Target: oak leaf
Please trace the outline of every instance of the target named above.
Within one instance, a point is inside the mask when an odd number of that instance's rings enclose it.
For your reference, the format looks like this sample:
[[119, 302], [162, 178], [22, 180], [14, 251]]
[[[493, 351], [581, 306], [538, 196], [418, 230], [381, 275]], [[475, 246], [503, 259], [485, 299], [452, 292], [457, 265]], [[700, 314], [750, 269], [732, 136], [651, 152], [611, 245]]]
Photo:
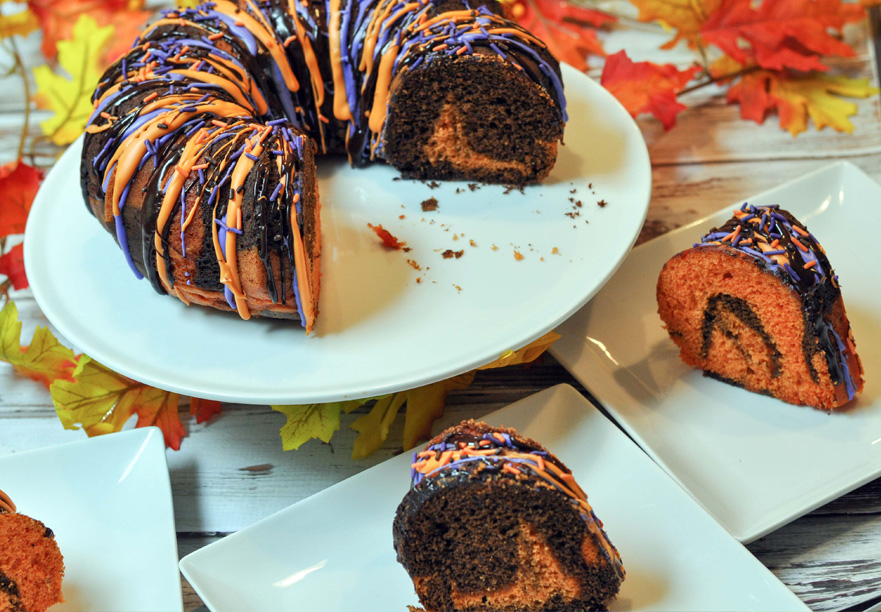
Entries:
[[666, 130], [670, 130], [675, 124], [678, 113], [685, 110], [686, 106], [677, 101], [677, 95], [689, 82], [700, 69], [697, 65], [681, 70], [670, 64], [661, 65], [650, 62], [632, 62], [623, 50], [607, 58], [601, 77], [601, 84], [614, 95], [634, 118], [641, 113], [650, 113], [660, 120]]
[[283, 414], [287, 417], [287, 421], [280, 431], [284, 450], [297, 450], [304, 443], [311, 439], [316, 438], [326, 443], [330, 441], [333, 433], [339, 429], [341, 411], [348, 413], [367, 402], [371, 399], [367, 398], [360, 400], [354, 400], [339, 402], [306, 404], [300, 405], [271, 405], [272, 409]]
[[538, 38], [546, 43], [551, 54], [559, 61], [568, 63], [583, 72], [588, 68], [586, 59], [589, 54], [604, 56], [605, 52], [597, 36], [596, 29], [617, 21], [616, 17], [564, 0], [515, 0], [507, 2], [511, 14], [516, 21]]
[[724, 0], [630, 0], [639, 10], [638, 20], [645, 22], [659, 21], [668, 29], [674, 30], [675, 34], [673, 39], [664, 44], [661, 48], [666, 49], [672, 48], [681, 40], [686, 40], [691, 48], [695, 46], [702, 26], [709, 16], [716, 12]]
[[20, 161], [14, 161], [0, 167], [0, 237], [24, 233], [26, 223], [29, 212], [43, 177], [43, 172]]
[[879, 93], [879, 89], [869, 85], [868, 79], [852, 79], [847, 77], [822, 74], [803, 76], [765, 71], [757, 71], [745, 75], [729, 89], [727, 101], [740, 104], [742, 117], [762, 123], [770, 111], [777, 111], [780, 125], [794, 136], [806, 130], [809, 117], [819, 130], [829, 126], [838, 131], [849, 133], [853, 131], [853, 125], [848, 118], [857, 113], [857, 105], [842, 98], [865, 98]]
[[70, 349], [61, 345], [52, 333], [45, 327], [38, 327], [30, 344], [26, 347], [20, 346], [22, 325], [19, 319], [17, 307], [10, 299], [0, 313], [0, 360], [10, 363], [18, 372], [49, 387], [54, 380], [71, 380], [77, 364], [77, 358]]
[[38, 106], [55, 111], [52, 116], [41, 123], [41, 131], [56, 145], [62, 146], [73, 142], [82, 132], [93, 110], [91, 95], [102, 73], [100, 62], [101, 53], [114, 33], [114, 26], [99, 27], [95, 19], [87, 15], [81, 15], [74, 25], [71, 39], [57, 42], [59, 63], [69, 76], [55, 73], [47, 66], [38, 66], [32, 71], [38, 87], [34, 98]]
[[14, 289], [19, 290], [27, 288], [29, 285], [25, 272], [23, 257], [23, 244], [20, 243], [11, 249], [0, 258], [0, 275], [5, 275], [11, 282]]
[[83, 429], [90, 437], [120, 431], [132, 416], [137, 415], [136, 427], [155, 425], [161, 429], [167, 447], [178, 450], [185, 432], [180, 422], [178, 411], [180, 395], [148, 386], [116, 373], [83, 354], [72, 375], [73, 380], [57, 380], [51, 384], [50, 390], [56, 411], [65, 429]]
[[705, 42], [713, 44], [734, 60], [743, 64], [754, 62], [760, 67], [775, 70], [792, 69], [802, 71], [824, 71], [829, 68], [821, 62], [821, 56], [853, 57], [854, 50], [834, 35], [847, 23], [864, 18], [864, 9], [858, 5], [837, 0], [766, 0], [754, 7], [750, 0], [726, 0], [702, 25], [700, 35]]
[[14, 35], [25, 36], [39, 28], [39, 22], [35, 14], [29, 8], [16, 13], [5, 15], [0, 15], [0, 40]]

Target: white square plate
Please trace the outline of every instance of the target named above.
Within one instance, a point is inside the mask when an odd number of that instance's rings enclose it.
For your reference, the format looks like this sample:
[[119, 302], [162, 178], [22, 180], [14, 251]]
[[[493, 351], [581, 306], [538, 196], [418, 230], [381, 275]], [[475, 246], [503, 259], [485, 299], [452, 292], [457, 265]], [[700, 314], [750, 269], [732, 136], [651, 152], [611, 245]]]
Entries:
[[550, 349], [556, 358], [586, 386], [636, 442], [742, 543], [751, 541], [881, 475], [881, 317], [881, 270], [874, 257], [881, 225], [881, 187], [850, 163], [838, 163], [747, 200], [753, 205], [779, 204], [805, 223], [823, 245], [840, 280], [847, 311], [866, 374], [865, 392], [847, 409], [833, 414], [785, 403], [713, 380], [684, 365], [657, 315], [656, 284], [661, 268], [670, 257], [695, 243], [710, 228], [723, 224], [731, 215], [734, 204], [705, 219], [672, 232], [634, 249], [611, 281], [587, 305], [557, 330], [563, 337]]
[[[510, 426], [546, 445], [571, 468], [623, 558], [627, 576], [612, 610], [806, 610], [804, 604], [713, 520], [611, 423], [570, 386], [558, 385], [485, 417], [489, 423]], [[396, 562], [392, 539], [392, 524], [396, 509], [409, 487], [411, 453], [404, 453], [183, 558], [180, 569], [209, 607], [216, 612], [237, 611], [307, 610], [311, 612], [363, 611], [368, 612], [404, 611], [406, 605], [418, 602], [406, 571]]]
[[0, 486], [12, 498], [20, 512], [45, 523], [55, 534], [66, 568], [62, 588], [65, 603], [52, 608], [52, 612], [79, 611], [178, 611], [183, 609], [179, 574], [177, 570], [177, 545], [169, 477], [161, 430], [151, 427], [104, 436], [32, 451], [0, 456]]

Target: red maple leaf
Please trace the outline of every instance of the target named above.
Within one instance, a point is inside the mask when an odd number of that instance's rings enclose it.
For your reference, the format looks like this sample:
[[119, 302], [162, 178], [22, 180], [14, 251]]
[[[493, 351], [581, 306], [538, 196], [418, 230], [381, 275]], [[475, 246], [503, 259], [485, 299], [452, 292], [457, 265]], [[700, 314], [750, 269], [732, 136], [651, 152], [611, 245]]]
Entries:
[[43, 172], [17, 160], [0, 167], [0, 238], [13, 234], [20, 234], [24, 232], [28, 214], [43, 177]]
[[803, 71], [817, 70], [824, 71], [829, 68], [821, 62], [821, 56], [853, 57], [855, 50], [834, 36], [847, 23], [864, 18], [864, 9], [856, 4], [843, 4], [841, 0], [766, 0], [754, 8], [750, 0], [726, 0], [703, 24], [700, 33], [703, 41], [715, 45], [734, 60], [742, 64], [756, 63], [763, 68], [778, 70], [788, 68]]
[[81, 14], [93, 16], [101, 27], [112, 23], [116, 28], [116, 35], [109, 49], [105, 51], [105, 58], [109, 63], [130, 47], [137, 34], [137, 28], [144, 23], [151, 13], [143, 10], [144, 0], [28, 0], [28, 5], [38, 19], [43, 36], [42, 51], [47, 59], [54, 60], [57, 55], [57, 41], [71, 38], [73, 26]]
[[0, 275], [6, 275], [12, 283], [14, 289], [19, 290], [27, 288], [29, 285], [25, 272], [23, 257], [23, 244], [18, 244], [0, 258]]
[[207, 421], [213, 416], [221, 412], [221, 405], [219, 401], [207, 400], [194, 397], [190, 399], [190, 413], [196, 417], [197, 425]]
[[383, 228], [381, 224], [376, 226], [368, 223], [368, 227], [370, 227], [382, 241], [384, 246], [391, 249], [400, 250], [406, 246], [406, 242], [401, 242], [389, 232]]
[[594, 29], [618, 21], [615, 17], [598, 11], [576, 5], [565, 0], [515, 0], [508, 5], [511, 16], [521, 25], [538, 38], [546, 43], [551, 53], [556, 59], [570, 64], [581, 71], [587, 70], [586, 58], [590, 54], [604, 56], [605, 53]]
[[700, 69], [697, 65], [681, 71], [671, 64], [660, 65], [649, 62], [632, 62], [623, 50], [607, 58], [601, 78], [601, 84], [614, 95], [634, 118], [641, 113], [650, 113], [660, 120], [665, 129], [669, 130], [675, 125], [677, 114], [687, 107], [677, 101], [677, 95]]

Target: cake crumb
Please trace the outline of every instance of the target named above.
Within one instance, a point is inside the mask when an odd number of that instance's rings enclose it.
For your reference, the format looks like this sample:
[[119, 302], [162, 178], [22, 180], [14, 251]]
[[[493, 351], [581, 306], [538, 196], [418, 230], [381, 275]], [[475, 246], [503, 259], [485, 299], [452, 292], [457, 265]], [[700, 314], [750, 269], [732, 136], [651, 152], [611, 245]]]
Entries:
[[458, 240], [458, 234], [457, 236], [454, 232], [453, 236], [453, 240], [456, 241]]
[[491, 250], [495, 251], [499, 250], [499, 247], [497, 245], [493, 244], [492, 243]]
[[421, 207], [423, 212], [434, 211], [438, 209], [438, 202], [436, 198], [432, 197], [421, 202]]
[[456, 288], [457, 292], [460, 293], [461, 293], [462, 289], [461, 286], [457, 285], [458, 284], [453, 284], [453, 287]]
[[429, 182], [428, 181], [427, 185], [430, 189], [434, 189], [440, 186], [441, 185], [437, 182], [433, 180]]
[[448, 249], [442, 253], [442, 258], [447, 259], [455, 258], [457, 259], [462, 257], [464, 253], [464, 250], [456, 251], [450, 250], [452, 249]]
[[544, 257], [542, 257], [544, 256], [540, 257], [540, 261], [544, 262]]
[[568, 192], [571, 194], [575, 194], [577, 190], [574, 188]]
[[421, 266], [414, 260], [410, 259], [407, 259], [407, 263], [413, 268], [416, 270], [422, 270]]
[[457, 187], [455, 191], [456, 194], [462, 193], [462, 189]]
[[476, 183], [468, 183], [467, 185], [468, 187], [472, 192], [480, 188], [480, 185]]
[[603, 208], [609, 203], [605, 202], [607, 201], [603, 199], [597, 202], [597, 205]]
[[552, 252], [552, 254], [559, 255], [560, 255], [559, 249], [557, 247], [553, 247]]
[[399, 219], [401, 219], [401, 220], [405, 219], [405, 215], [404, 214], [400, 214], [402, 215], [399, 215]]
[[422, 277], [417, 277], [416, 281], [417, 283], [421, 283], [422, 281]]
[[374, 231], [374, 232], [382, 241], [383, 246], [390, 249], [399, 250], [403, 250], [408, 253], [410, 249], [406, 247], [406, 243], [399, 240], [389, 232], [383, 228], [381, 224], [375, 226], [368, 222], [368, 227]]
[[514, 257], [516, 261], [520, 261], [524, 259], [524, 257], [519, 251], [515, 250], [514, 253]]
[[470, 246], [474, 247], [478, 247], [477, 246], [476, 242], [472, 239], [470, 239], [469, 242]]

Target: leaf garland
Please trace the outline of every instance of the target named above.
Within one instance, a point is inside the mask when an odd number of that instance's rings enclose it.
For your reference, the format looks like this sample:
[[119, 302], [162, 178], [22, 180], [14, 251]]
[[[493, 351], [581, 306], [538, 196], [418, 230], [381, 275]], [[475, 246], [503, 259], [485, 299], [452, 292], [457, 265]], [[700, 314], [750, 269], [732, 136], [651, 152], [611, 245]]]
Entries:
[[[318, 439], [327, 443], [339, 428], [341, 413], [349, 413], [369, 403], [374, 402], [367, 413], [359, 417], [349, 426], [359, 434], [354, 443], [352, 459], [365, 458], [379, 448], [387, 440], [390, 429], [401, 409], [406, 406], [402, 444], [405, 450], [413, 447], [430, 436], [433, 423], [443, 415], [447, 395], [451, 390], [468, 388], [474, 379], [475, 370], [452, 378], [414, 389], [372, 398], [332, 403], [296, 405], [273, 405], [272, 409], [286, 415], [287, 421], [280, 431], [284, 450], [299, 449], [307, 440]], [[544, 353], [560, 336], [554, 332], [548, 333], [518, 350], [505, 351], [498, 359], [478, 369], [482, 370], [532, 362]]]
[[[686, 0], [631, 0], [639, 9], [639, 20], [658, 21], [673, 31], [674, 37], [661, 48], [669, 48], [682, 41], [701, 52], [705, 65], [680, 70], [673, 66], [630, 61], [622, 51], [606, 61], [601, 80], [633, 116], [648, 112], [657, 117], [667, 131], [675, 125], [677, 115], [686, 108], [678, 99], [683, 93], [714, 83], [730, 84], [727, 102], [740, 105], [742, 117], [762, 123], [770, 112], [778, 113], [780, 126], [794, 136], [806, 130], [809, 118], [819, 130], [827, 126], [842, 132], [851, 132], [854, 126], [848, 119], [858, 111], [856, 105], [842, 98], [864, 98], [880, 92], [866, 81], [851, 79], [842, 75], [826, 76], [829, 69], [823, 58], [855, 56], [854, 50], [840, 38], [842, 29], [846, 24], [865, 18], [865, 9], [859, 5], [837, 0]], [[706, 58], [712, 54], [718, 56], [711, 64]], [[697, 75], [698, 82], [688, 86]]]

